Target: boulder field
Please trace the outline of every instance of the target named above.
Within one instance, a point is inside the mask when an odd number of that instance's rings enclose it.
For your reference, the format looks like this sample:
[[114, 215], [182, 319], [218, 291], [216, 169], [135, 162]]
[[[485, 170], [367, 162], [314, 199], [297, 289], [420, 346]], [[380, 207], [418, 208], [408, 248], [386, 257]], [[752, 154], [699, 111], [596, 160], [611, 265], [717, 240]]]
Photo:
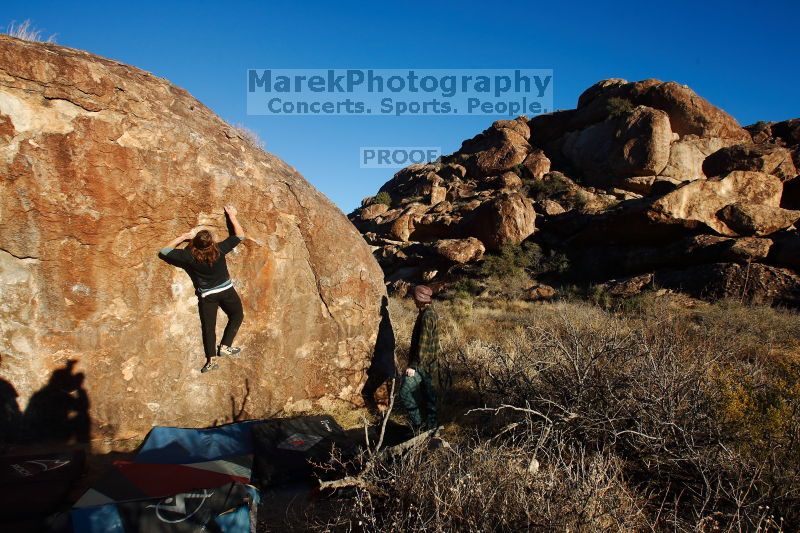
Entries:
[[[385, 273], [390, 290], [403, 293], [410, 284], [424, 281], [441, 290], [465, 278], [481, 279], [484, 257], [524, 243], [536, 243], [546, 256], [563, 255], [558, 271], [539, 270], [531, 273], [553, 285], [600, 283], [613, 292], [631, 294], [656, 286], [712, 298], [727, 297], [794, 304], [800, 301], [800, 278], [790, 251], [800, 248], [800, 239], [794, 226], [800, 219], [800, 119], [741, 127], [734, 118], [681, 84], [651, 79], [635, 82], [613, 79], [600, 81], [580, 95], [576, 108], [539, 116], [497, 121], [438, 162], [404, 167], [349, 216], [371, 245]], [[528, 293], [543, 293], [537, 281]]]
[[[187, 92], [147, 72], [77, 50], [0, 36], [0, 373], [6, 391], [13, 387], [17, 407], [24, 413], [31, 399], [61, 403], [64, 418], [89, 417], [92, 435], [119, 438], [141, 435], [154, 425], [205, 426], [245, 416], [266, 416], [282, 409], [300, 409], [353, 398], [363, 380], [377, 334], [381, 296], [385, 294], [382, 272], [363, 239], [344, 215], [290, 166], [256, 146], [245, 133], [227, 124]], [[222, 208], [228, 203], [237, 207], [248, 238], [227, 258], [232, 277], [243, 301], [245, 318], [236, 343], [244, 347], [240, 357], [222, 361], [220, 369], [204, 375], [198, 371], [204, 362], [196, 300], [188, 275], [156, 258], [161, 246], [195, 226], [206, 225], [220, 240], [228, 235]], [[27, 409], [26, 424], [43, 424]], [[220, 313], [218, 336], [226, 320]]]

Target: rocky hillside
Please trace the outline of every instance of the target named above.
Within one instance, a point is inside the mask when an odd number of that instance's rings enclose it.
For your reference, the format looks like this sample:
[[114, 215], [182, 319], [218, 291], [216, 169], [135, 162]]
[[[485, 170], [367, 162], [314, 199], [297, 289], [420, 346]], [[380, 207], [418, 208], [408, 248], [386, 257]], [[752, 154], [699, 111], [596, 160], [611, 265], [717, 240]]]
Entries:
[[[711, 298], [730, 296], [759, 301], [796, 303], [800, 294], [800, 240], [793, 226], [800, 218], [800, 119], [741, 127], [732, 117], [683, 85], [672, 82], [608, 79], [589, 87], [578, 99], [577, 108], [537, 117], [498, 121], [437, 163], [405, 167], [350, 215], [383, 266], [389, 288], [401, 292], [411, 283], [425, 281], [441, 289], [465, 278], [480, 280], [487, 275], [486, 258], [492, 255], [518, 262], [533, 276], [550, 285], [600, 284], [612, 294], [633, 294], [649, 287], [660, 287]], [[530, 291], [531, 299], [554, 294], [547, 286]], [[469, 285], [480, 291], [480, 283]]]
[[[185, 91], [147, 72], [86, 53], [58, 46], [0, 37], [0, 301], [0, 385], [15, 391], [20, 410], [48, 398], [85, 394], [81, 409], [91, 419], [94, 435], [121, 437], [144, 434], [153, 425], [206, 426], [238, 416], [262, 417], [283, 408], [302, 407], [357, 395], [374, 346], [383, 286], [381, 272], [369, 249], [347, 218], [289, 165], [258, 148]], [[233, 252], [228, 265], [243, 302], [245, 319], [237, 341], [246, 348], [241, 358], [225, 360], [215, 372], [199, 374], [204, 361], [196, 299], [188, 275], [156, 258], [159, 248], [198, 224], [211, 228], [219, 241], [227, 234], [222, 207], [236, 205], [248, 239]]]

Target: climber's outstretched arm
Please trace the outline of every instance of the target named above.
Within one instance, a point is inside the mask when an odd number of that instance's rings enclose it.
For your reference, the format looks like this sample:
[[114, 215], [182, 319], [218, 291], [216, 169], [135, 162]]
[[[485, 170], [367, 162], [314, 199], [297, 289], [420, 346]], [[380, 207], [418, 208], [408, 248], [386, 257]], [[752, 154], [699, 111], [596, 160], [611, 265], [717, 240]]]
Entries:
[[229, 205], [224, 207], [225, 213], [227, 214], [233, 228], [233, 234], [243, 240], [245, 238], [243, 229], [237, 218], [237, 209], [233, 206]]
[[196, 232], [197, 231], [193, 229], [183, 234], [171, 241], [160, 250], [160, 255], [166, 255], [170, 251], [175, 248], [180, 244], [185, 241], [193, 239]]

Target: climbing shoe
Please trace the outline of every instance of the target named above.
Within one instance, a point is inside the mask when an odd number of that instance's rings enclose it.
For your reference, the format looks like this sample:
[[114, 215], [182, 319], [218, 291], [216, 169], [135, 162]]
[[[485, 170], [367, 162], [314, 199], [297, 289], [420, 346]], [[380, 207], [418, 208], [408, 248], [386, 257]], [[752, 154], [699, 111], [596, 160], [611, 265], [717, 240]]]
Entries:
[[201, 369], [201, 373], [205, 373], [215, 369], [220, 368], [218, 364], [212, 361], [208, 361]]
[[218, 349], [218, 356], [236, 356], [241, 352], [241, 348], [237, 347], [233, 347], [222, 345], [220, 345]]

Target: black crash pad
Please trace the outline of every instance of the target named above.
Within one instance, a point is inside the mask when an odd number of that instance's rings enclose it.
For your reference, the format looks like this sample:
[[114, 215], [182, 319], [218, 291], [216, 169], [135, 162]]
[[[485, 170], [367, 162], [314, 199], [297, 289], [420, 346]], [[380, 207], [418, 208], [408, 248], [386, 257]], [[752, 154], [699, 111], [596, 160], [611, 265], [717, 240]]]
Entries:
[[337, 462], [331, 460], [337, 458], [347, 462], [358, 454], [359, 447], [330, 416], [320, 415], [268, 420], [252, 427], [254, 450], [254, 462], [253, 479], [263, 487], [290, 482], [312, 481], [317, 477], [321, 479], [335, 478], [339, 476], [342, 470]]
[[73, 452], [0, 457], [0, 517], [5, 520], [44, 516], [55, 511], [62, 502], [75, 480], [84, 473], [85, 455], [81, 450]]

